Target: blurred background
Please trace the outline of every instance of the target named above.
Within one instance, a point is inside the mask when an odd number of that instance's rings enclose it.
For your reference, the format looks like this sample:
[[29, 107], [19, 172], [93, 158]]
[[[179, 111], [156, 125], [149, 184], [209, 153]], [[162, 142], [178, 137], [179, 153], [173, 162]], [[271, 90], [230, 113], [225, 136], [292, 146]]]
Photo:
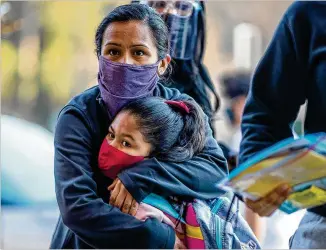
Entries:
[[[111, 1], [2, 1], [0, 10], [1, 20], [1, 110], [1, 201], [2, 205], [1, 228], [1, 248], [20, 249], [48, 248], [58, 215], [55, 198], [53, 174], [53, 133], [58, 112], [73, 96], [96, 84], [97, 68], [97, 61], [94, 51], [94, 38], [96, 27], [104, 16], [113, 8], [130, 1]], [[251, 74], [267, 46], [282, 15], [292, 1], [206, 1], [207, 17], [207, 42], [204, 62], [222, 98], [222, 106], [215, 124], [217, 131], [217, 139], [230, 144], [230, 136], [235, 133], [228, 124], [226, 114], [232, 98], [226, 95], [221, 82], [221, 77], [240, 69]], [[271, 218], [261, 220], [261, 241], [264, 248], [288, 248], [288, 238], [292, 235], [302, 216], [302, 212], [289, 216], [278, 213]], [[302, 131], [302, 119], [304, 112], [304, 107], [294, 128], [299, 135]]]

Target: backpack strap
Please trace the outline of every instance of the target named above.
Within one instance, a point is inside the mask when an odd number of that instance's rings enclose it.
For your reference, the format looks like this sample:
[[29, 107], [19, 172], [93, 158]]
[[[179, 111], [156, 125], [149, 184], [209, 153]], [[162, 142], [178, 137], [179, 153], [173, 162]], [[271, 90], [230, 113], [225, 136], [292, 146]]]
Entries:
[[176, 220], [180, 219], [182, 223], [185, 223], [184, 219], [180, 217], [178, 213], [166, 199], [156, 194], [152, 193], [148, 195], [142, 202], [157, 208], [158, 209], [162, 211], [172, 217]]
[[185, 236], [184, 240], [186, 245], [188, 249], [205, 249], [205, 244], [202, 232], [199, 224], [197, 220], [195, 211], [191, 203], [186, 204], [185, 218], [180, 218], [178, 213], [167, 200], [160, 196], [152, 193], [145, 198], [142, 202], [157, 208], [174, 220], [174, 222], [179, 221], [184, 224], [185, 232]]

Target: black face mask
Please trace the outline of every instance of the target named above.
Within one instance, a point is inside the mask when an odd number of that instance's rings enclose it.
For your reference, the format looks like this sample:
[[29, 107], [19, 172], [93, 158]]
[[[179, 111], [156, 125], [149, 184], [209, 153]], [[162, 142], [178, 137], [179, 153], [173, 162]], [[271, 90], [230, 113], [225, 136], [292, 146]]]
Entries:
[[171, 14], [167, 14], [163, 16], [164, 19], [169, 30], [170, 42], [170, 54], [172, 58], [176, 59], [189, 60], [194, 58], [196, 51], [196, 45], [198, 37], [198, 18], [200, 11], [202, 11], [200, 4], [195, 2], [193, 5], [193, 10], [191, 15], [187, 17]]

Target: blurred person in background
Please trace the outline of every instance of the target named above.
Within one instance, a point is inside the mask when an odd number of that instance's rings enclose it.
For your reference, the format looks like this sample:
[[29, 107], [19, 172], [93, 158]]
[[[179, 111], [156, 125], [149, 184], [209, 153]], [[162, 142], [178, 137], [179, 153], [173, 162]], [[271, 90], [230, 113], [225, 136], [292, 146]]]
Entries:
[[221, 78], [222, 88], [224, 90], [224, 94], [227, 99], [229, 104], [225, 111], [226, 116], [227, 120], [230, 133], [224, 141], [225, 141], [232, 151], [239, 152], [241, 137], [241, 121], [243, 110], [249, 89], [250, 83], [250, 72], [244, 71], [238, 71], [224, 74]]
[[[228, 120], [226, 120], [228, 129], [224, 136], [222, 134], [221, 140], [219, 143], [229, 164], [229, 170], [233, 170], [237, 165], [237, 160], [240, 147], [241, 137], [242, 139], [241, 130], [241, 123], [242, 115], [246, 100], [249, 91], [251, 76], [251, 72], [244, 70], [237, 70], [232, 72], [226, 73], [223, 74], [220, 80], [222, 87], [224, 91], [224, 95], [227, 99], [228, 103], [225, 113]], [[260, 217], [247, 208], [241, 204], [241, 210], [245, 217], [245, 218], [257, 237], [261, 241], [262, 239], [262, 234], [264, 229], [263, 222]]]
[[[219, 97], [213, 83], [205, 66], [202, 61], [205, 52], [206, 34], [206, 14], [204, 1], [191, 0], [177, 1], [150, 1], [143, 0], [131, 2], [145, 4], [155, 9], [162, 17], [169, 29], [170, 51], [169, 53], [172, 58], [173, 69], [165, 86], [178, 89], [182, 93], [189, 95], [201, 106], [209, 118], [211, 127], [213, 129], [212, 123], [213, 123], [214, 114], [218, 111], [220, 103]], [[210, 94], [215, 99], [212, 105]], [[213, 131], [215, 135], [217, 133]]]
[[[251, 76], [250, 72], [242, 70], [235, 70], [237, 71], [223, 74], [220, 80], [224, 94], [228, 102], [226, 112], [228, 132], [222, 138], [222, 142], [218, 141], [229, 164], [229, 169], [231, 170], [237, 166], [237, 160], [242, 136], [241, 133], [241, 125], [242, 115], [248, 93], [249, 92]], [[241, 202], [240, 205], [240, 210], [243, 214], [245, 218], [264, 248], [282, 248], [287, 246], [287, 239], [285, 235], [290, 235], [294, 227], [291, 227], [282, 226], [282, 221], [293, 225], [297, 219], [301, 217], [300, 213], [286, 217], [286, 219], [282, 213], [275, 213], [270, 219], [262, 218]], [[274, 241], [276, 237], [278, 240]]]
[[[241, 143], [240, 158], [240, 163], [244, 162], [258, 152], [286, 138], [293, 137], [292, 126], [298, 114], [300, 107], [307, 101], [307, 106], [305, 122], [305, 133], [326, 132], [326, 19], [326, 2], [306, 2], [296, 1], [288, 9], [282, 18], [276, 30], [273, 38], [254, 74], [242, 121], [243, 139]], [[298, 228], [290, 240], [290, 248], [303, 248], [307, 249], [316, 248], [321, 249], [326, 248], [326, 205], [308, 209]], [[286, 185], [277, 188], [266, 197], [256, 201], [246, 200], [247, 206], [262, 216], [270, 216], [287, 198], [292, 188]]]
[[[150, 96], [157, 96], [167, 99], [192, 99], [176, 90], [164, 87], [159, 80], [168, 67], [170, 61], [167, 29], [161, 17], [151, 8], [145, 5], [132, 4], [118, 7], [108, 14], [98, 27], [95, 38], [96, 50], [99, 62], [98, 85], [73, 98], [62, 110], [59, 115], [55, 133], [55, 164], [54, 168], [57, 199], [61, 215], [53, 236], [51, 248], [174, 248], [178, 249], [183, 247], [173, 228], [154, 219], [140, 221], [109, 204], [110, 194], [108, 188], [113, 182], [100, 173], [97, 160], [102, 141], [107, 133], [109, 125], [120, 109], [131, 101]], [[217, 143], [213, 136], [205, 115], [207, 137], [203, 151], [191, 159], [180, 163], [164, 162], [151, 158], [138, 163], [118, 175], [119, 180], [114, 184], [120, 192], [117, 198], [126, 197], [123, 208], [129, 211], [137, 210], [138, 204], [150, 193], [157, 192], [166, 197], [175, 196], [204, 199], [218, 198], [221, 193], [216, 184], [227, 174], [227, 164]]]

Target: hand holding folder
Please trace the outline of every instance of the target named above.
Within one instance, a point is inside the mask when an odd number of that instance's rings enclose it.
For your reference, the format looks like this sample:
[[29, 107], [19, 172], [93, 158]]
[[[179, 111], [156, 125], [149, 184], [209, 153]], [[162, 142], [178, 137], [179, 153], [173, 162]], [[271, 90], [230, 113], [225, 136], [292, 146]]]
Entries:
[[280, 209], [288, 214], [304, 208], [308, 208], [321, 205], [326, 203], [326, 133], [313, 134], [297, 139], [290, 138], [280, 142], [260, 152], [231, 172], [229, 176], [220, 183], [220, 187], [226, 190], [230, 190], [243, 197], [252, 201], [252, 205], [262, 204], [259, 201], [266, 199], [276, 200], [277, 188], [284, 184], [288, 185], [292, 189], [291, 193], [281, 206]]

